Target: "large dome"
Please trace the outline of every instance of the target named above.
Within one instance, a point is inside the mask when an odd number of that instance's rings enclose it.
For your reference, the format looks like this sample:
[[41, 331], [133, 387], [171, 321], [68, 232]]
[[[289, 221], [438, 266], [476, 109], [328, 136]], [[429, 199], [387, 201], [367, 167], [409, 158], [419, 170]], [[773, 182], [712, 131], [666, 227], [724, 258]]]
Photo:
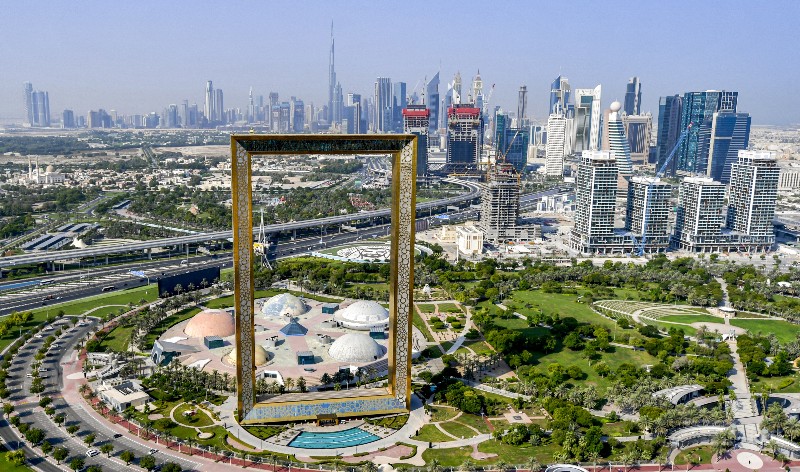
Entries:
[[264, 304], [262, 308], [262, 314], [269, 316], [278, 316], [295, 317], [304, 314], [308, 309], [303, 301], [291, 293], [283, 293], [269, 298]]
[[384, 356], [387, 349], [379, 344], [367, 334], [359, 333], [348, 333], [338, 338], [331, 346], [329, 350], [329, 354], [338, 361], [360, 363], [371, 362]]
[[[255, 347], [255, 365], [260, 366], [266, 364], [268, 359], [268, 355], [266, 351], [263, 346], [257, 344]], [[235, 348], [228, 353], [224, 358], [232, 364], [236, 366], [237, 356], [237, 349]]]
[[369, 330], [374, 327], [383, 328], [387, 326], [389, 322], [389, 311], [381, 305], [373, 301], [357, 301], [343, 309], [337, 311], [334, 316], [335, 320], [341, 323], [347, 328], [359, 330]]
[[192, 317], [184, 329], [185, 334], [191, 337], [198, 338], [209, 336], [229, 337], [235, 334], [235, 323], [232, 315], [224, 310], [209, 309], [201, 312]]

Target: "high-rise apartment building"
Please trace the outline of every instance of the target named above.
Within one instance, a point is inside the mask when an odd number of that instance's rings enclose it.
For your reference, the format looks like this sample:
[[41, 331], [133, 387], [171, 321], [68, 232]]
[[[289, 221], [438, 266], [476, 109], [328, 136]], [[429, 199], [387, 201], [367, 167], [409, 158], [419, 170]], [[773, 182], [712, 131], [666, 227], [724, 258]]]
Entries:
[[567, 120], [562, 110], [557, 106], [555, 111], [549, 115], [547, 127], [547, 137], [545, 159], [545, 174], [549, 177], [562, 177], [566, 150], [566, 142]]
[[[656, 169], [661, 169], [669, 154], [675, 146], [682, 131], [681, 125], [682, 107], [683, 99], [678, 95], [660, 97], [659, 102], [659, 110], [656, 149]], [[677, 168], [677, 159], [674, 157], [669, 166], [666, 170], [668, 175], [674, 175]]]
[[447, 164], [468, 165], [477, 165], [480, 161], [484, 130], [484, 125], [480, 110], [471, 104], [452, 105], [448, 110], [447, 145], [447, 153], [446, 160]]
[[567, 78], [559, 75], [552, 83], [551, 86], [549, 106], [548, 114], [557, 112], [556, 106], [567, 116], [569, 117], [572, 109], [571, 102], [571, 92], [569, 83]]
[[75, 128], [76, 126], [75, 118], [73, 110], [65, 109], [62, 114], [62, 128], [69, 129]]
[[[604, 130], [604, 148], [613, 152], [616, 158], [619, 174], [626, 177], [630, 177], [633, 171], [632, 164], [631, 153], [627, 137], [625, 131], [620, 110], [622, 105], [617, 100], [611, 104]], [[576, 108], [576, 115], [580, 109]]]
[[494, 139], [496, 154], [496, 158], [498, 162], [503, 158], [507, 162], [513, 165], [518, 172], [524, 170], [527, 164], [527, 152], [530, 139], [530, 131], [529, 127], [522, 128], [516, 127], [511, 127], [511, 121], [508, 115], [499, 111], [495, 116], [495, 132]]
[[33, 91], [32, 94], [33, 116], [33, 122], [32, 126], [37, 127], [50, 127], [50, 121], [49, 94], [45, 91]]
[[729, 204], [727, 216], [727, 228], [738, 234], [740, 247], [749, 252], [768, 251], [775, 241], [773, 222], [775, 211], [780, 170], [773, 152], [765, 151], [752, 151], [740, 150], [738, 154], [738, 160], [732, 165], [729, 192]]
[[574, 135], [571, 136], [573, 145], [571, 146], [573, 152], [581, 152], [585, 150], [598, 150], [600, 145], [600, 124], [601, 111], [600, 107], [601, 93], [601, 86], [599, 85], [592, 89], [575, 89]]
[[650, 142], [652, 131], [652, 116], [649, 112], [643, 115], [631, 115], [623, 114], [622, 118], [625, 134], [627, 136], [630, 149], [630, 153], [632, 162], [638, 164], [643, 164], [647, 162], [650, 151]]
[[[625, 223], [625, 230], [631, 233], [632, 238], [638, 248], [644, 237], [644, 252], [649, 253], [666, 251], [670, 244], [669, 221], [671, 208], [670, 203], [672, 188], [670, 184], [659, 179], [651, 179], [639, 176], [634, 176], [628, 182], [627, 207]], [[643, 231], [646, 225], [647, 231]]]
[[725, 186], [719, 182], [707, 177], [685, 177], [681, 183], [679, 189], [679, 202], [677, 207], [675, 227], [672, 244], [676, 248], [693, 252], [712, 252], [721, 251], [731, 239], [722, 235], [723, 215], [723, 209], [725, 194]]
[[638, 77], [631, 77], [626, 87], [626, 91], [624, 107], [624, 112], [629, 115], [639, 115], [641, 112], [641, 85]]
[[390, 78], [386, 78], [378, 77], [375, 83], [375, 91], [374, 95], [375, 99], [375, 111], [373, 123], [373, 131], [380, 133], [387, 133], [392, 131], [392, 119], [393, 115], [392, 104], [392, 83]]
[[614, 225], [618, 172], [616, 160], [612, 152], [587, 150], [582, 152], [576, 177], [576, 200], [575, 223], [571, 234], [570, 243], [572, 248], [582, 253], [597, 253], [602, 254], [621, 253], [630, 250], [632, 246], [630, 237], [626, 237], [624, 233], [615, 229]]
[[26, 115], [26, 119], [25, 124], [28, 126], [33, 126], [34, 120], [33, 92], [33, 85], [29, 82], [24, 82], [24, 104]]
[[429, 129], [431, 112], [425, 105], [409, 105], [402, 110], [403, 122], [403, 132], [407, 134], [413, 134], [418, 137], [417, 152], [417, 161], [416, 170], [419, 177], [427, 174], [427, 154]]
[[517, 122], [517, 128], [523, 128], [527, 126], [527, 88], [525, 85], [521, 85], [518, 93], [517, 116], [516, 115]]
[[488, 179], [483, 188], [481, 203], [481, 218], [479, 224], [485, 239], [496, 244], [511, 240], [516, 240], [518, 236], [516, 224], [519, 213], [519, 203], [520, 185], [519, 176], [513, 165], [503, 162], [498, 162], [492, 166], [487, 175]]
[[726, 184], [730, 182], [732, 165], [738, 160], [739, 152], [748, 148], [751, 120], [749, 113], [723, 112], [718, 112], [713, 115], [711, 130], [711, 138], [709, 146], [709, 156], [706, 174], [712, 178]]
[[738, 92], [731, 92], [710, 90], [703, 92], [688, 92], [684, 94], [682, 108], [681, 131], [685, 130], [692, 125], [676, 156], [677, 162], [677, 170], [689, 173], [706, 174], [708, 167], [712, 125], [714, 114], [718, 112], [736, 112]]
[[214, 121], [223, 124], [227, 123], [224, 105], [223, 93], [222, 89], [215, 89], [215, 100], [214, 107], [215, 117]]

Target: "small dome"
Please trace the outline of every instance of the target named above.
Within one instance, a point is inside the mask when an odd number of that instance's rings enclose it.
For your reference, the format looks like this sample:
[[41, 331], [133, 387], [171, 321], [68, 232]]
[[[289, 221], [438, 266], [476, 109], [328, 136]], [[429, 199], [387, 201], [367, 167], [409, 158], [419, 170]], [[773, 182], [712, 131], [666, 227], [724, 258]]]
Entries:
[[620, 102], [618, 101], [613, 101], [610, 106], [610, 110], [613, 112], [618, 112], [621, 108], [622, 107]]
[[48, 165], [45, 170], [46, 173], [54, 173], [55, 171], [54, 166], [52, 165]]
[[361, 300], [354, 303], [343, 309], [337, 311], [334, 315], [334, 319], [342, 324], [346, 327], [359, 330], [368, 330], [374, 327], [387, 327], [389, 320], [389, 311], [381, 305], [373, 301], [365, 301]]
[[[259, 366], [263, 365], [267, 363], [269, 357], [267, 352], [263, 346], [257, 344], [255, 347], [255, 365]], [[233, 348], [224, 358], [232, 364], [236, 366], [237, 356], [237, 349]]]
[[386, 352], [386, 348], [378, 343], [367, 334], [359, 333], [348, 333], [338, 338], [331, 346], [329, 350], [329, 354], [338, 361], [360, 363], [371, 362], [384, 356]]
[[232, 315], [224, 310], [209, 309], [201, 312], [192, 317], [184, 329], [184, 333], [189, 336], [195, 338], [200, 338], [208, 336], [228, 337], [235, 334], [235, 323]]
[[262, 308], [262, 314], [266, 316], [279, 316], [294, 317], [299, 316], [307, 312], [308, 308], [302, 300], [290, 293], [283, 293], [269, 298], [264, 304]]

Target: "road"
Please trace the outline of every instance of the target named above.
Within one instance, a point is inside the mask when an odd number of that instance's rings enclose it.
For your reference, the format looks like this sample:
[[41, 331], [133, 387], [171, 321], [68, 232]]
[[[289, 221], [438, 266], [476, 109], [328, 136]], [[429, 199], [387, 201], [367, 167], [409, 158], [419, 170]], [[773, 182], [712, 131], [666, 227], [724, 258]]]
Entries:
[[[229, 239], [233, 236], [232, 231], [213, 232], [136, 242], [51, 252], [39, 252], [0, 258], [0, 266], [7, 267], [46, 262], [51, 262], [55, 259], [62, 260], [72, 259], [135, 251], [143, 251], [148, 249]], [[379, 210], [355, 213], [294, 222], [266, 225], [265, 229], [267, 233], [277, 233], [309, 228], [344, 224], [352, 221], [367, 220], [388, 217], [391, 213], [391, 209], [387, 208]], [[417, 211], [447, 206], [470, 201], [479, 197], [481, 188], [475, 182], [457, 181], [469, 190], [467, 193], [443, 199], [421, 203], [417, 204]], [[260, 231], [258, 227], [253, 229], [254, 235]]]
[[[150, 448], [145, 442], [138, 442], [126, 437], [114, 437], [115, 433], [106, 425], [93, 418], [82, 406], [67, 404], [62, 397], [65, 382], [62, 376], [62, 366], [76, 362], [76, 353], [72, 348], [91, 331], [95, 329], [98, 321], [89, 318], [83, 325], [79, 324], [64, 333], [57, 342], [59, 348], [51, 348], [43, 363], [43, 367], [48, 370], [41, 374], [45, 384], [45, 392], [41, 395], [50, 395], [57, 413], [65, 414], [66, 422], [61, 428], [38, 405], [38, 397], [29, 393], [30, 385], [33, 380], [25, 375], [30, 372], [34, 356], [44, 342], [44, 338], [33, 338], [20, 350], [11, 367], [7, 381], [7, 385], [11, 393], [10, 399], [23, 422], [30, 423], [45, 431], [45, 435], [52, 444], [57, 447], [63, 446], [70, 450], [71, 455], [67, 462], [73, 457], [81, 457], [86, 461], [86, 465], [100, 465], [103, 470], [127, 471], [129, 468], [118, 457], [122, 451], [129, 450], [135, 454], [137, 458], [148, 455]], [[111, 443], [115, 448], [110, 458], [103, 454], [90, 458], [85, 455], [88, 448], [83, 439], [92, 432], [96, 437], [92, 447], [98, 448], [106, 443]], [[159, 452], [155, 455], [156, 463], [176, 462], [185, 470], [195, 470], [198, 464], [183, 457]], [[0, 435], [7, 441], [13, 441], [14, 433], [6, 423], [0, 426]], [[72, 424], [79, 425], [80, 429], [73, 438], [66, 432], [66, 428]], [[43, 469], [49, 472], [59, 470], [55, 465], [42, 461]], [[61, 322], [62, 326], [70, 326], [65, 322]]]

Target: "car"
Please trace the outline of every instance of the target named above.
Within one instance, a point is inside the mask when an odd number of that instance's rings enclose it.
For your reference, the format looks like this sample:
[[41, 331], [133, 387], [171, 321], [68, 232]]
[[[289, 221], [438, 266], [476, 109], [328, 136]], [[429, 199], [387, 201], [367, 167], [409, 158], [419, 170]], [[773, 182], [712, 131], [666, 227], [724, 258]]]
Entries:
[[45, 367], [40, 367], [38, 370], [38, 372], [47, 372], [49, 369]]
[[34, 376], [30, 373], [28, 373], [27, 372], [26, 377], [31, 378]]
[[114, 440], [115, 439], [122, 437], [122, 434], [118, 433], [115, 433], [113, 436]]
[[33, 336], [36, 338], [42, 338], [43, 336], [42, 334], [38, 333], [37, 334]]
[[151, 448], [150, 450], [149, 448], [148, 454], [152, 455], [157, 453], [158, 451], [157, 449]]
[[100, 452], [99, 450], [94, 448], [91, 448], [87, 450], [86, 455], [89, 457], [94, 457], [100, 454]]

